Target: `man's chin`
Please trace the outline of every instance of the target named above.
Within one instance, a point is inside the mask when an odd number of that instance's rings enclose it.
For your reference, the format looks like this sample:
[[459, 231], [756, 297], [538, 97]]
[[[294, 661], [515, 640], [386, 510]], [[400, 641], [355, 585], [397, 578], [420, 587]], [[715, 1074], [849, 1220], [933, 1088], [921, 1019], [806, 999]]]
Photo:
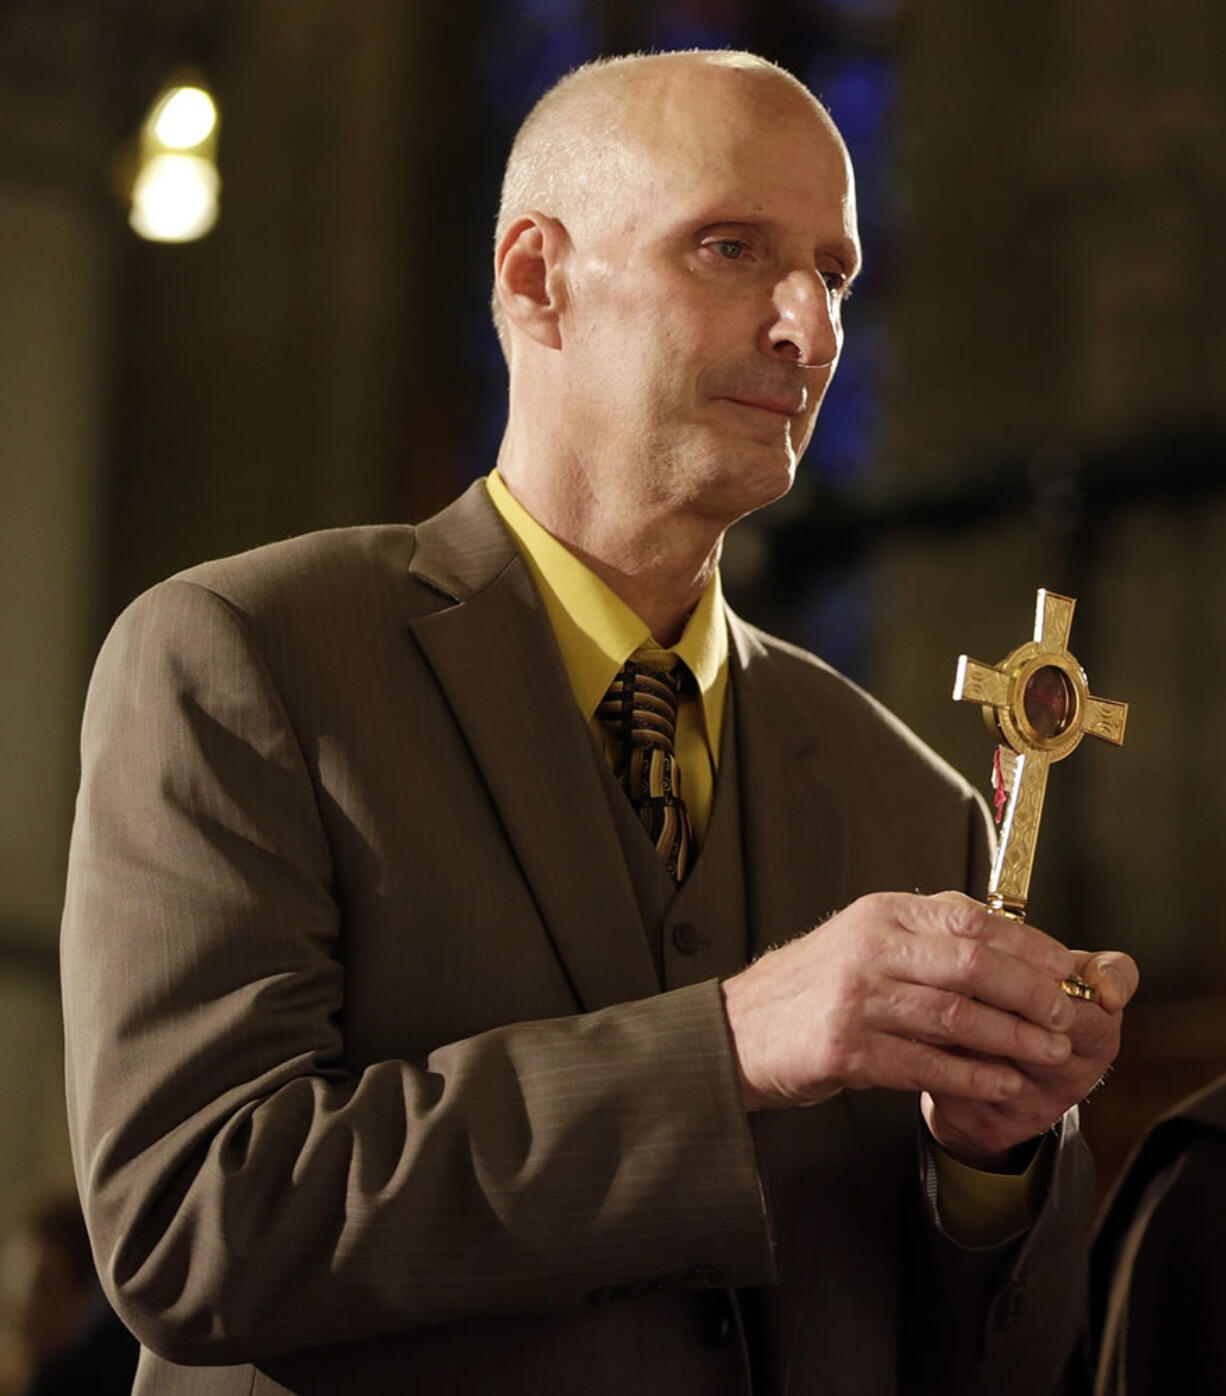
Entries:
[[722, 519], [727, 525], [774, 502], [789, 492], [794, 480], [797, 461], [791, 452], [745, 452], [722, 462], [718, 469], [712, 470], [696, 492], [699, 505], [710, 517]]

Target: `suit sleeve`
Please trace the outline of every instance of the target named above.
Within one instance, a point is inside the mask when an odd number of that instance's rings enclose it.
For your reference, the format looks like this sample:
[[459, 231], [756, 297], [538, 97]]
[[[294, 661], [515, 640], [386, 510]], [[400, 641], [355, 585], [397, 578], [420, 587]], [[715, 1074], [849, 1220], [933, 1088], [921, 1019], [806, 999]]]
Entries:
[[75, 1164], [101, 1276], [117, 1311], [148, 1347], [177, 1363], [231, 1363], [472, 1314], [565, 1310], [601, 1290], [769, 1282], [772, 1265], [765, 1210], [715, 982], [585, 1015], [511, 1025], [435, 1049], [424, 1062], [378, 1061], [357, 1070], [345, 1061], [344, 941], [332, 865], [306, 763], [269, 673], [242, 620], [224, 600], [194, 583], [175, 580], [149, 592], [120, 619], [101, 653], [88, 697], [62, 942], [69, 1113]]
[[[911, 1390], [930, 1394], [953, 1392], [976, 1396], [1039, 1396], [1053, 1389], [1073, 1344], [1081, 1314], [1093, 1203], [1094, 1163], [1079, 1129], [1077, 1107], [1071, 1108], [1045, 1141], [1047, 1178], [1039, 1213], [1026, 1233], [995, 1246], [973, 1248], [960, 1245], [942, 1229], [936, 1204], [935, 1169], [927, 1148], [920, 1150], [921, 1202], [912, 1231], [912, 1254], [919, 1268], [911, 1283], [904, 1339], [905, 1365]], [[983, 898], [992, 852], [992, 838], [983, 804], [976, 798], [969, 806], [968, 893]]]

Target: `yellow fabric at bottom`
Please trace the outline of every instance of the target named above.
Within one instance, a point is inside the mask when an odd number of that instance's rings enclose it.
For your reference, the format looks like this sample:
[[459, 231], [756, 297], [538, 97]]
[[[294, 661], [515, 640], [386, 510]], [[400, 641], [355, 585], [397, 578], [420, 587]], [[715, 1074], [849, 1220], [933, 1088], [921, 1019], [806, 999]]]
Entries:
[[1020, 1174], [999, 1174], [976, 1169], [952, 1157], [933, 1143], [933, 1156], [938, 1182], [938, 1210], [945, 1229], [954, 1240], [967, 1247], [981, 1247], [998, 1245], [1029, 1227], [1033, 1220], [1040, 1160], [1044, 1155], [1044, 1147], [1039, 1149], [1026, 1169]]

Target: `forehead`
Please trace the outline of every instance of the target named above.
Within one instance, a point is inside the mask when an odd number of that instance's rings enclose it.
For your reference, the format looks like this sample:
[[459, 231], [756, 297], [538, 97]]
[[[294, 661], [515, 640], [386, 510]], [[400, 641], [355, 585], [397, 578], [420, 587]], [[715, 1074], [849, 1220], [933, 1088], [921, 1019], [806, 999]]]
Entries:
[[782, 216], [840, 226], [845, 234], [855, 230], [854, 185], [845, 150], [831, 122], [811, 98], [776, 76], [715, 69], [652, 84], [636, 105], [626, 133], [630, 154], [626, 192], [635, 207], [636, 218], [649, 211], [672, 218], [689, 208], [726, 205], [739, 207], [743, 216]]

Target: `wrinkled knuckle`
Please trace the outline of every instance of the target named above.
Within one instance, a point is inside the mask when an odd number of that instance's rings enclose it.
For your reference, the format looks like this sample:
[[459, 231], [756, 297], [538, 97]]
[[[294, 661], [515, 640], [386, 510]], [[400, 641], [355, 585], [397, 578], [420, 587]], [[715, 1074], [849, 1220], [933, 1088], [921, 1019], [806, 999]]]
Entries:
[[965, 892], [955, 888], [951, 888], [937, 894], [935, 898], [972, 908], [981, 909], [981, 904], [977, 902]]
[[944, 997], [938, 1009], [938, 1026], [943, 1036], [948, 1040], [958, 1040], [964, 1031], [971, 1005], [968, 1000], [960, 995], [951, 993]]
[[978, 977], [983, 965], [986, 952], [986, 945], [981, 941], [972, 939], [966, 941], [959, 947], [958, 958], [958, 965], [960, 973], [965, 981], [974, 981]]
[[853, 904], [860, 914], [872, 923], [876, 923], [893, 918], [894, 910], [891, 894], [883, 892], [874, 892], [863, 895]]
[[948, 903], [947, 925], [951, 934], [973, 941], [983, 936], [987, 927], [987, 918], [982, 907], [973, 902], [968, 901], [961, 903]]

